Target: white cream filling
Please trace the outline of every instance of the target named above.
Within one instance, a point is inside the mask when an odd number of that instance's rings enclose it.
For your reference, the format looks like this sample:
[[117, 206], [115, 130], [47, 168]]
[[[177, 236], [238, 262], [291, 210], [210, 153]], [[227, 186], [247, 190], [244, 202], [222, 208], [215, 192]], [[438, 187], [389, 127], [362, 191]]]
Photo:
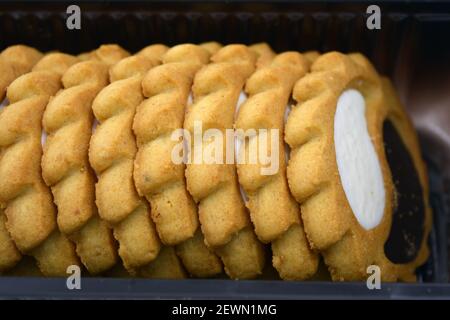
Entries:
[[[241, 106], [247, 99], [248, 98], [247, 94], [243, 91], [241, 91], [240, 95], [235, 108], [235, 118], [236, 120]], [[240, 139], [239, 138], [235, 136], [234, 142], [235, 144], [235, 150], [234, 155], [236, 165], [238, 162], [238, 158], [241, 151], [242, 144]], [[239, 184], [239, 185], [241, 197], [246, 204], [249, 200], [248, 196], [240, 183]]]
[[341, 182], [348, 202], [357, 220], [362, 227], [367, 230], [375, 228], [382, 220], [385, 204], [385, 192], [383, 178], [380, 163], [371, 139], [368, 132], [365, 111], [366, 107], [364, 98], [360, 92], [354, 89], [350, 89], [343, 92], [338, 99], [336, 111], [334, 119], [334, 138], [336, 159]]

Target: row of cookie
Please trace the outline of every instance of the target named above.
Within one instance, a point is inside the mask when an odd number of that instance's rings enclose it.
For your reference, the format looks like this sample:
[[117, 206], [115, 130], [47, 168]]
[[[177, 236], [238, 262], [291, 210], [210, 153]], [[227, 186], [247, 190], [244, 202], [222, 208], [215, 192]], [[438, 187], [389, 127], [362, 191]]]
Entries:
[[[8, 90], [10, 103], [20, 100], [21, 94], [30, 105], [30, 97], [47, 99], [54, 96], [49, 103], [43, 102], [40, 110], [46, 138], [43, 143], [42, 174], [46, 185], [50, 187], [58, 212], [56, 230], [54, 225], [55, 215], [49, 208], [48, 199], [37, 202], [30, 196], [43, 197], [37, 164], [40, 160], [39, 153], [34, 154], [34, 168], [27, 157], [22, 157], [24, 163], [10, 164], [19, 155], [36, 150], [40, 131], [39, 112], [35, 116], [36, 123], [15, 134], [12, 141], [29, 140], [34, 141], [18, 150], [17, 143], [9, 142], [1, 153], [10, 157], [10, 162], [0, 159], [0, 166], [5, 163], [6, 181], [12, 181], [15, 169], [25, 173], [6, 189], [5, 226], [12, 238], [4, 265], [13, 265], [20, 256], [19, 251], [35, 256], [43, 273], [49, 275], [61, 274], [65, 266], [75, 262], [76, 256], [66, 236], [76, 245], [76, 252], [90, 273], [96, 274], [109, 269], [117, 260], [115, 247], [109, 227], [113, 227], [113, 234], [119, 245], [119, 255], [130, 274], [152, 277], [180, 277], [184, 274], [179, 259], [190, 274], [201, 278], [221, 273], [223, 264], [228, 275], [233, 278], [252, 278], [261, 273], [264, 263], [264, 252], [260, 242], [272, 244], [273, 264], [283, 279], [302, 279], [310, 277], [317, 269], [317, 254], [310, 249], [310, 244], [323, 253], [335, 279], [358, 279], [364, 276], [357, 262], [353, 271], [338, 270], [346, 261], [335, 262], [326, 257], [330, 242], [323, 245], [316, 240], [324, 237], [338, 224], [334, 220], [328, 229], [316, 230], [302, 189], [299, 196], [296, 182], [313, 184], [319, 173], [304, 180], [305, 172], [297, 160], [301, 137], [296, 130], [305, 118], [298, 118], [298, 110], [289, 117], [286, 139], [294, 151], [289, 183], [298, 201], [303, 204], [307, 217], [308, 243], [301, 223], [299, 206], [291, 195], [287, 181], [284, 149], [279, 152], [280, 168], [275, 175], [261, 175], [257, 165], [233, 165], [189, 164], [175, 164], [170, 157], [176, 143], [169, 138], [173, 131], [183, 127], [192, 133], [194, 121], [201, 121], [205, 128], [275, 128], [284, 133], [284, 116], [294, 83], [307, 74], [313, 55], [306, 57], [293, 52], [276, 55], [265, 44], [248, 47], [237, 45], [222, 47], [214, 42], [200, 46], [182, 45], [170, 49], [161, 45], [150, 46], [130, 57], [124, 50], [115, 46], [105, 46], [76, 58], [57, 53], [43, 57], [17, 86], [14, 81]], [[344, 62], [357, 69], [347, 56], [329, 54], [334, 58], [333, 69]], [[41, 220], [29, 216], [30, 205], [39, 209]], [[63, 87], [59, 90], [51, 81], [62, 76]], [[240, 92], [245, 85], [245, 102], [238, 103]], [[19, 127], [18, 119], [9, 120], [10, 129]], [[92, 135], [92, 110], [98, 123]], [[25, 171], [35, 171], [34, 179], [26, 179]], [[323, 211], [320, 207], [311, 213], [315, 219]], [[301, 98], [316, 91], [307, 84], [308, 90]], [[358, 55], [361, 66], [368, 63]], [[245, 203], [239, 192], [240, 186], [245, 196]], [[16, 118], [19, 111], [9, 108]], [[90, 166], [94, 169], [98, 180], [97, 184]], [[203, 141], [203, 148], [208, 148], [208, 141]]]

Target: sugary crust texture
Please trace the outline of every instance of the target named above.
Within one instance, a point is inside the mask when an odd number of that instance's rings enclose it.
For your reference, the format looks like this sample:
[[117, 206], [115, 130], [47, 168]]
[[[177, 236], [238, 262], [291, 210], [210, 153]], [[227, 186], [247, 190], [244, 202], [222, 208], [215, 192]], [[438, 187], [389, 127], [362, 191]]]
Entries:
[[92, 53], [92, 59], [75, 64], [64, 73], [62, 80], [64, 89], [51, 99], [44, 114], [43, 124], [47, 137], [44, 146], [44, 154], [42, 158], [42, 170], [44, 181], [51, 187], [55, 203], [58, 208], [58, 225], [61, 231], [70, 237], [76, 244], [77, 253], [88, 270], [92, 274], [98, 274], [112, 267], [117, 261], [116, 246], [110, 230], [106, 224], [98, 215], [95, 203], [95, 177], [88, 160], [88, 149], [93, 125], [92, 102], [100, 90], [108, 84], [108, 68], [129, 54], [117, 45], [104, 45]]
[[[246, 205], [250, 212], [251, 219], [255, 227], [255, 231], [259, 239], [265, 243], [273, 242], [272, 248], [273, 254], [273, 264], [283, 279], [304, 279], [314, 274], [317, 268], [318, 260], [317, 254], [311, 252], [301, 225], [299, 206], [289, 192], [286, 175], [286, 167], [283, 135], [284, 131], [284, 116], [294, 82], [305, 75], [309, 68], [309, 63], [301, 54], [294, 52], [286, 52], [276, 56], [274, 60], [254, 73], [247, 81], [246, 86], [247, 99], [241, 106], [236, 122], [236, 129], [248, 130], [253, 129], [274, 129], [279, 130], [278, 151], [278, 171], [271, 175], [263, 175], [260, 170], [265, 167], [262, 163], [250, 164], [237, 164], [239, 181], [248, 198]], [[247, 140], [244, 151], [245, 159], [249, 158], [250, 148]], [[269, 142], [267, 148], [271, 151], [271, 146]]]
[[35, 64], [43, 57], [42, 53], [35, 49], [24, 45], [15, 45], [7, 48], [0, 53], [0, 102], [4, 99], [6, 93], [6, 89], [15, 79], [24, 74], [30, 71]]
[[[243, 202], [240, 196], [235, 164], [217, 164], [195, 163], [188, 164], [186, 170], [187, 188], [199, 206], [199, 216], [206, 244], [216, 250], [224, 263], [227, 274], [232, 278], [252, 278], [261, 273], [264, 262], [264, 254], [262, 246], [256, 238]], [[194, 121], [201, 121], [203, 131], [212, 128], [223, 131], [233, 128], [235, 109], [238, 98], [246, 79], [255, 71], [256, 54], [243, 45], [228, 45], [219, 50], [211, 59], [212, 63], [206, 66], [196, 74], [193, 87], [194, 103], [188, 107], [188, 112], [185, 119], [184, 126], [193, 136]], [[202, 141], [204, 151], [208, 144]]]
[[79, 62], [78, 58], [72, 55], [67, 54], [58, 52], [54, 52], [47, 54], [34, 65], [32, 71], [46, 71], [50, 70], [57, 73], [61, 78], [65, 72], [74, 64]]
[[[426, 242], [431, 228], [432, 216], [428, 198], [428, 179], [414, 128], [389, 81], [379, 77], [366, 58], [359, 54], [344, 55], [334, 52], [321, 56], [316, 52], [306, 52], [303, 56], [312, 64], [311, 73], [299, 81], [294, 88], [294, 97], [298, 103], [290, 114], [285, 131], [285, 139], [291, 148], [291, 158], [287, 170], [289, 188], [301, 206], [306, 236], [300, 223], [288, 223], [279, 236], [263, 235], [262, 239], [272, 243], [273, 263], [283, 279], [300, 279], [308, 276], [299, 274], [298, 265], [303, 271], [316, 269], [315, 255], [310, 249], [298, 244], [308, 239], [312, 247], [323, 255], [334, 280], [359, 280], [367, 278], [366, 267], [371, 264], [380, 265], [383, 281], [414, 281], [416, 268], [427, 260], [429, 252]], [[74, 246], [58, 228], [65, 231], [77, 245], [77, 251], [90, 272], [95, 274], [110, 268], [116, 261], [116, 247], [108, 227], [98, 216], [93, 204], [95, 179], [89, 166], [86, 150], [91, 132], [92, 115], [78, 119], [79, 112], [90, 110], [86, 106], [108, 82], [108, 69], [111, 81], [129, 81], [138, 87], [136, 79], [160, 61], [136, 58], [146, 56], [149, 50], [161, 57], [168, 49], [164, 46], [145, 48], [133, 57], [125, 59], [130, 54], [116, 45], [106, 45], [76, 57], [60, 53], [43, 54], [29, 46], [17, 45], [0, 52], [0, 100], [4, 99], [7, 86], [10, 105], [0, 110], [0, 181], [8, 181], [0, 185], [0, 271], [13, 275], [27, 274], [65, 277], [67, 265], [80, 264]], [[136, 270], [137, 275], [152, 278], [183, 278], [187, 276], [178, 256], [192, 276], [212, 277], [222, 270], [214, 249], [224, 263], [227, 274], [234, 279], [253, 278], [261, 272], [264, 262], [263, 250], [256, 238], [239, 194], [234, 166], [208, 166], [208, 170], [196, 165], [186, 170], [189, 190], [200, 205], [200, 214], [219, 212], [236, 213], [225, 220], [220, 214], [215, 224], [201, 222], [210, 247], [205, 246], [203, 235], [198, 228], [187, 231], [192, 235], [176, 246], [163, 246], [157, 259]], [[347, 202], [338, 174], [333, 141], [333, 122], [337, 98], [347, 88], [357, 88], [366, 99], [368, 128], [381, 163], [386, 193], [386, 207], [383, 219], [376, 228], [368, 231], [359, 226]], [[223, 48], [217, 42], [199, 44], [212, 58], [213, 63], [197, 73], [193, 91], [194, 100], [184, 124], [192, 133], [193, 120], [203, 120], [203, 130], [210, 128], [232, 128], [235, 105], [245, 79], [253, 73], [255, 64], [259, 69], [270, 65], [275, 55], [267, 44], [257, 44], [249, 47], [234, 45]], [[382, 127], [386, 118], [392, 122], [411, 155], [422, 185], [425, 208], [424, 236], [416, 259], [408, 264], [393, 264], [384, 255], [384, 244], [389, 234], [395, 190], [383, 146]], [[55, 157], [42, 173], [41, 123], [45, 108], [66, 96], [65, 107], [43, 122], [51, 130], [61, 130], [62, 138], [58, 145], [67, 161]], [[73, 202], [74, 190], [89, 191], [80, 203], [85, 207], [73, 216], [56, 213], [51, 193], [41, 176], [51, 185], [66, 175], [86, 177], [80, 185], [68, 180], [63, 187], [71, 192], [62, 195]], [[141, 243], [147, 233], [148, 209], [145, 205], [132, 214], [124, 215], [115, 230], [124, 245]], [[160, 111], [155, 130], [143, 130], [142, 141], [156, 141], [170, 133], [174, 126], [163, 127], [174, 119], [171, 115]], [[163, 87], [185, 82], [185, 77], [173, 78], [166, 76], [168, 83], [155, 86], [148, 83], [143, 92], [150, 97]], [[144, 245], [125, 248], [128, 258], [142, 256], [142, 262], [154, 259], [142, 253]], [[149, 188], [151, 194], [171, 191], [165, 187], [166, 181], [162, 178]], [[260, 128], [274, 123], [264, 121], [264, 113], [259, 113], [252, 119]], [[263, 77], [264, 86], [256, 81], [253, 89], [257, 97], [271, 81]], [[180, 64], [182, 59], [175, 54], [167, 56], [166, 65]], [[171, 95], [183, 97], [178, 104], [186, 103], [190, 88]], [[105, 110], [108, 117], [114, 118], [118, 109]], [[256, 181], [263, 187], [272, 184], [265, 178]], [[111, 163], [110, 158], [99, 164], [102, 170]], [[33, 270], [34, 260], [21, 254], [33, 256], [39, 268]], [[246, 193], [260, 192], [252, 186]], [[248, 95], [252, 95], [252, 87], [247, 83]], [[120, 59], [128, 62], [113, 67]], [[125, 154], [133, 148], [120, 148]], [[78, 87], [72, 94], [65, 92]], [[62, 75], [65, 89], [61, 90]], [[134, 99], [121, 99], [127, 103]], [[69, 108], [76, 105], [85, 108]]]
[[[295, 86], [293, 95], [297, 103], [289, 115], [285, 131], [285, 139], [292, 149], [287, 171], [290, 190], [300, 204], [305, 230], [311, 246], [321, 252], [332, 276], [333, 280], [361, 280], [367, 278], [366, 268], [370, 265], [378, 265], [381, 269], [382, 281], [394, 281], [398, 279], [408, 281], [415, 279], [414, 271], [426, 255], [420, 254], [416, 260], [407, 265], [394, 265], [387, 260], [384, 253], [384, 245], [389, 234], [392, 216], [392, 205], [394, 188], [391, 179], [390, 170], [385, 157], [381, 129], [388, 109], [384, 99], [380, 79], [370, 62], [363, 56], [359, 54], [344, 55], [335, 51], [319, 57], [312, 66], [310, 74], [299, 80]], [[386, 194], [385, 212], [382, 220], [378, 226], [368, 231], [362, 228], [357, 221], [348, 203], [340, 181], [335, 155], [333, 134], [334, 118], [337, 100], [341, 93], [348, 88], [354, 88], [361, 92], [366, 102], [366, 114], [368, 130], [381, 164]]]
[[138, 107], [134, 122], [134, 129], [138, 142], [139, 147], [135, 162], [134, 175], [136, 186], [140, 194], [146, 197], [151, 204], [152, 218], [156, 225], [160, 239], [166, 245], [178, 245], [176, 252], [180, 257], [189, 273], [194, 276], [214, 275], [220, 273], [222, 269], [220, 261], [204, 244], [201, 232], [196, 232], [199, 226], [196, 206], [186, 188], [184, 173], [185, 165], [174, 163], [171, 158], [173, 148], [180, 142], [171, 140], [171, 133], [177, 129], [182, 129], [185, 111], [194, 75], [204, 64], [208, 63], [210, 55], [208, 51], [200, 46], [189, 44], [184, 44], [173, 47], [163, 56], [163, 64], [149, 71], [142, 82], [145, 99], [142, 104]]
[[160, 243], [153, 223], [150, 218], [150, 209], [147, 203], [138, 195], [134, 185], [133, 174], [133, 164], [137, 149], [135, 138], [132, 131], [132, 126], [137, 106], [142, 102], [143, 98], [141, 87], [142, 78], [147, 71], [161, 63], [161, 57], [167, 51], [167, 47], [157, 44], [146, 47], [135, 55], [122, 59], [110, 69], [110, 79], [112, 83], [106, 87], [98, 94], [93, 103], [92, 108], [98, 124], [90, 140], [89, 157], [90, 162], [97, 175], [98, 181], [96, 185], [96, 201], [100, 217], [113, 226], [114, 234], [119, 244], [119, 254], [126, 268], [130, 273], [135, 274], [137, 268], [147, 264], [156, 258], [160, 249]]
[[204, 237], [199, 227], [193, 236], [175, 247], [177, 256], [180, 258], [187, 271], [191, 276], [199, 278], [207, 278], [216, 276], [222, 273], [222, 264], [220, 259], [211, 249], [207, 247], [204, 241]]
[[[242, 45], [230, 45], [219, 50], [213, 58], [213, 62], [205, 67], [196, 74], [193, 87], [194, 103], [188, 107], [188, 111], [185, 119], [184, 126], [193, 136], [194, 121], [201, 121], [203, 131], [212, 128], [223, 130], [227, 128], [233, 128], [234, 118], [234, 110], [241, 90], [247, 77], [253, 72], [256, 59], [255, 55], [246, 47]], [[187, 188], [194, 199], [199, 205], [199, 214], [202, 225], [202, 230], [208, 245], [215, 247], [223, 245], [230, 241], [234, 233], [251, 224], [239, 193], [234, 165], [218, 164], [203, 164], [188, 164], [186, 170]]]
[[[33, 72], [20, 77], [11, 84], [8, 90], [8, 98], [11, 104], [3, 109], [0, 115], [0, 145], [1, 149], [0, 170], [0, 175], [2, 183], [0, 187], [0, 201], [7, 217], [6, 225], [8, 230], [20, 251], [27, 252], [42, 243], [55, 228], [54, 217], [55, 213], [51, 201], [47, 201], [50, 195], [42, 186], [39, 163], [42, 152], [40, 144], [41, 127], [40, 122], [43, 111], [50, 95], [59, 89], [58, 75], [50, 72]], [[41, 204], [32, 211], [26, 209], [26, 204]], [[32, 192], [28, 191], [29, 187]]]
[[257, 239], [251, 225], [242, 229], [225, 245], [217, 249], [216, 251], [222, 260], [226, 274], [232, 279], [236, 280], [243, 279], [252, 279], [262, 274], [265, 262], [265, 256], [264, 249], [260, 242]]
[[11, 104], [0, 113], [0, 146], [1, 150], [0, 165], [0, 176], [2, 181], [6, 182], [0, 188], [0, 201], [7, 218], [5, 225], [19, 250], [36, 258], [39, 268], [44, 275], [51, 276], [65, 276], [67, 266], [79, 263], [73, 246], [70, 241], [59, 232], [56, 227], [56, 211], [52, 201], [51, 193], [42, 180], [40, 163], [42, 154], [41, 139], [41, 119], [50, 96], [55, 94], [60, 88], [60, 71], [73, 62], [73, 57], [59, 54], [54, 54], [44, 57], [45, 61], [50, 61], [51, 69], [42, 72], [39, 68], [18, 78], [9, 86], [7, 96]]
[[162, 58], [167, 51], [168, 47], [164, 45], [160, 44], [154, 44], [146, 47], [142, 49], [138, 52], [132, 56], [126, 57], [121, 60], [110, 68], [110, 82], [116, 82], [114, 81], [130, 78], [135, 76], [139, 76], [143, 77], [147, 72], [147, 71], [161, 63]]

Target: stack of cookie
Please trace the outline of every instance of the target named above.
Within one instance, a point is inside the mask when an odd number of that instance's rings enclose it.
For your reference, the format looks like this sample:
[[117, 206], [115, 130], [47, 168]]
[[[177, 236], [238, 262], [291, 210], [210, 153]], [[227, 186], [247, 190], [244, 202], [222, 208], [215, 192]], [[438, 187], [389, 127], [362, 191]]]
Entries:
[[415, 131], [390, 82], [379, 76], [367, 59], [359, 54], [286, 52], [277, 54], [266, 44], [224, 46], [211, 42], [198, 45], [182, 44], [170, 48], [160, 44], [151, 45], [132, 55], [118, 45], [104, 45], [93, 51], [76, 56], [55, 52], [44, 54], [30, 47], [19, 45], [6, 48], [0, 55], [0, 149], [0, 272], [6, 274], [37, 273], [47, 276], [66, 276], [68, 266], [78, 265], [91, 275], [124, 275], [138, 277], [168, 279], [221, 277], [224, 273], [233, 280], [264, 277], [271, 264], [282, 280], [302, 280], [317, 277], [321, 256], [333, 280], [364, 280], [369, 266], [379, 266], [383, 281], [415, 281], [415, 269], [428, 258], [427, 238], [431, 227], [431, 212], [428, 200], [428, 182]]

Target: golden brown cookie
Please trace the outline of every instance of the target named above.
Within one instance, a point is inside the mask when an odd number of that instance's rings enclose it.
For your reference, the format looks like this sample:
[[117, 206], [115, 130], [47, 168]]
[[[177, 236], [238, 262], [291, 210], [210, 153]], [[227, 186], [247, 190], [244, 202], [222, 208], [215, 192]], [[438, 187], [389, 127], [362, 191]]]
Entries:
[[[239, 192], [235, 164], [227, 164], [225, 152], [219, 162], [207, 163], [203, 161], [205, 154], [201, 150], [200, 159], [196, 160], [197, 152], [193, 142], [198, 138], [194, 130], [199, 124], [202, 128], [201, 134], [209, 129], [218, 130], [225, 136], [226, 129], [233, 129], [235, 109], [242, 88], [246, 80], [255, 71], [256, 55], [250, 49], [243, 45], [228, 45], [219, 50], [211, 59], [212, 63], [206, 66], [196, 74], [193, 87], [193, 104], [189, 106], [184, 123], [184, 127], [191, 135], [192, 162], [188, 163], [186, 171], [187, 187], [199, 207], [199, 216], [206, 243], [218, 253], [224, 263], [227, 274], [232, 278], [251, 278], [261, 274], [264, 263], [264, 254], [262, 246], [257, 239], [253, 231], [249, 217]], [[208, 150], [215, 140], [207, 140], [200, 137], [200, 143], [202, 150]], [[234, 144], [234, 139], [230, 143]]]
[[37, 267], [36, 260], [33, 258], [29, 256], [24, 256], [20, 261], [20, 262], [16, 264], [13, 268], [4, 273], [5, 276], [22, 277], [42, 277], [43, 275], [39, 268]]
[[[403, 137], [409, 137], [405, 142], [414, 162], [420, 181], [418, 189], [422, 189], [419, 196], [415, 193], [397, 191], [397, 183], [384, 148], [386, 141], [383, 131], [385, 120], [390, 117], [390, 110], [394, 104], [386, 99], [379, 76], [366, 58], [359, 54], [345, 55], [333, 51], [320, 57], [312, 64], [311, 73], [298, 81], [294, 89], [294, 97], [297, 102], [289, 116], [285, 131], [285, 139], [292, 149], [287, 172], [291, 192], [300, 204], [305, 230], [312, 247], [320, 250], [334, 280], [361, 280], [367, 278], [369, 265], [378, 265], [381, 270], [381, 279], [385, 281], [405, 280], [415, 280], [414, 269], [426, 260], [428, 250], [425, 243], [429, 232], [431, 217], [426, 194], [427, 190], [425, 169], [419, 155], [415, 134], [404, 112], [398, 112], [397, 130], [401, 130]], [[415, 220], [415, 233], [400, 228], [393, 233], [396, 217], [406, 215], [423, 216]], [[403, 251], [403, 256], [397, 252], [388, 259], [389, 238], [406, 238], [407, 242], [396, 241], [398, 251]], [[423, 204], [414, 208], [399, 206], [402, 198], [407, 198], [413, 195]], [[408, 175], [414, 175], [415, 170], [411, 170]]]
[[[0, 54], [0, 104], [2, 103], [6, 93], [6, 89], [10, 83], [23, 74], [30, 71], [33, 66], [41, 59], [43, 55], [35, 49], [24, 45], [15, 45], [3, 50]], [[21, 258], [21, 254], [10, 237], [6, 227], [6, 218], [0, 209], [0, 272], [4, 271], [14, 266]], [[0, 113], [2, 107], [0, 106]]]
[[95, 274], [105, 271], [114, 265], [117, 259], [117, 254], [111, 231], [106, 224], [98, 215], [95, 203], [95, 176], [89, 164], [88, 157], [88, 149], [93, 125], [92, 102], [100, 90], [108, 84], [108, 70], [110, 66], [128, 54], [117, 45], [103, 45], [93, 53], [97, 58], [75, 64], [64, 73], [62, 81], [64, 87], [49, 103], [43, 117], [43, 125], [47, 136], [44, 146], [44, 153], [42, 161], [43, 178], [47, 185], [51, 187], [55, 203], [58, 209], [58, 225], [61, 231], [70, 237], [76, 244], [77, 253], [90, 273]]
[[258, 69], [265, 66], [269, 65], [275, 57], [277, 55], [267, 43], [261, 42], [263, 43], [257, 43], [249, 46], [249, 49], [255, 53], [256, 53], [257, 57], [257, 61], [256, 66]]
[[138, 151], [136, 157], [134, 169], [134, 177], [137, 189], [141, 195], [146, 197], [151, 205], [152, 218], [155, 223], [161, 241], [166, 245], [180, 245], [178, 252], [184, 263], [189, 273], [195, 276], [213, 275], [221, 272], [221, 265], [219, 259], [203, 244], [201, 232], [194, 238], [195, 233], [199, 226], [196, 206], [186, 188], [184, 173], [185, 166], [183, 162], [176, 163], [172, 157], [172, 152], [179, 141], [172, 138], [172, 132], [182, 129], [186, 107], [190, 95], [192, 82], [195, 74], [204, 64], [208, 63], [210, 55], [206, 49], [192, 44], [182, 44], [169, 49], [163, 57], [163, 64], [149, 71], [142, 82], [143, 91], [146, 98], [137, 109], [133, 127], [138, 143]]
[[118, 45], [114, 44], [104, 44], [97, 49], [91, 52], [90, 57], [91, 59], [100, 61], [104, 63], [109, 66], [112, 66], [124, 58], [129, 57], [130, 53]]
[[200, 46], [208, 51], [210, 55], [212, 55], [216, 53], [216, 52], [222, 48], [222, 44], [219, 43], [214, 41], [210, 41], [212, 42], [205, 42], [200, 44], [199, 46]]
[[160, 242], [156, 233], [155, 227], [150, 217], [150, 209], [145, 200], [139, 197], [134, 185], [133, 174], [134, 160], [137, 150], [136, 142], [132, 130], [133, 121], [137, 107], [143, 100], [141, 85], [143, 75], [150, 69], [161, 63], [161, 56], [168, 48], [159, 44], [149, 46], [135, 55], [123, 59], [111, 68], [110, 73], [111, 84], [106, 87], [98, 94], [93, 103], [92, 108], [98, 124], [90, 140], [89, 157], [90, 162], [97, 175], [98, 180], [96, 184], [96, 202], [100, 217], [113, 227], [115, 237], [119, 244], [119, 254], [126, 268], [130, 273], [134, 274], [137, 268], [147, 264], [156, 258], [160, 249]]
[[20, 76], [30, 71], [35, 64], [43, 57], [42, 53], [35, 49], [24, 45], [15, 45], [7, 48], [0, 53], [0, 103], [5, 98], [6, 89], [9, 85], [13, 81]]
[[79, 264], [73, 245], [56, 229], [56, 211], [53, 204], [50, 191], [42, 180], [40, 163], [42, 154], [41, 137], [42, 131], [41, 122], [44, 110], [51, 95], [55, 94], [60, 88], [61, 69], [77, 61], [74, 57], [62, 54], [54, 53], [46, 56], [44, 61], [52, 60], [53, 69], [44, 71], [36, 70], [20, 77], [11, 83], [8, 89], [7, 95], [10, 105], [6, 106], [0, 114], [0, 177], [3, 183], [0, 188], [0, 202], [7, 219], [5, 225], [12, 239], [20, 251], [35, 257], [42, 274], [49, 276], [65, 276], [67, 267], [74, 264]]
[[[298, 205], [288, 189], [286, 174], [286, 158], [283, 135], [285, 114], [294, 83], [306, 74], [309, 68], [309, 63], [301, 54], [294, 52], [287, 52], [278, 55], [269, 63], [255, 72], [247, 81], [245, 89], [247, 95], [245, 101], [241, 104], [236, 122], [236, 130], [242, 130], [243, 135], [238, 157], [242, 157], [247, 161], [237, 164], [237, 170], [240, 184], [246, 194], [246, 205], [250, 212], [251, 219], [255, 227], [256, 236], [264, 243], [272, 243], [273, 259], [273, 265], [278, 271], [281, 278], [288, 280], [309, 278], [317, 271], [318, 256], [311, 251], [305, 236], [300, 218], [300, 210]], [[258, 151], [263, 147], [267, 149], [267, 153], [271, 159], [270, 163], [262, 163], [262, 159], [258, 157]], [[248, 160], [253, 157], [257, 160], [252, 163]]]
[[176, 253], [181, 260], [186, 270], [191, 276], [199, 278], [207, 278], [216, 276], [222, 273], [222, 264], [219, 257], [209, 248], [205, 245], [204, 237], [199, 227], [193, 236], [175, 247]]
[[194, 45], [186, 44], [174, 47], [167, 52], [162, 65], [149, 71], [143, 80], [142, 85], [146, 99], [138, 108], [133, 126], [138, 142], [138, 152], [136, 156], [134, 174], [137, 189], [141, 195], [146, 196], [152, 207], [152, 218], [155, 223], [162, 242], [167, 245], [173, 245], [178, 244], [193, 236], [198, 226], [198, 222], [195, 205], [185, 187], [183, 163], [176, 164], [172, 158], [172, 151], [178, 142], [171, 139], [172, 131], [182, 128], [186, 104], [189, 96], [192, 80], [197, 70], [204, 64], [208, 62], [209, 55], [206, 50]]
[[22, 256], [20, 252], [17, 248], [13, 240], [12, 240], [6, 227], [6, 217], [2, 209], [0, 209], [0, 273], [7, 271], [13, 267], [21, 260]]

